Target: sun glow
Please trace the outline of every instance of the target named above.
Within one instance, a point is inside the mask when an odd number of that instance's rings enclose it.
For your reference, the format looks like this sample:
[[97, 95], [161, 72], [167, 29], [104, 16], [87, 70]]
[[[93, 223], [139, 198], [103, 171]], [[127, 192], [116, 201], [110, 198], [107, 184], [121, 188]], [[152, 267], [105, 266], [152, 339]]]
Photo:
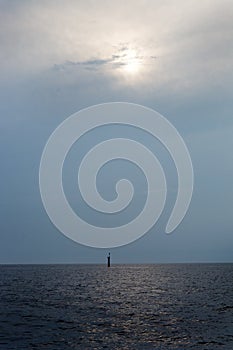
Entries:
[[131, 74], [137, 74], [140, 69], [140, 65], [141, 65], [139, 61], [136, 59], [131, 59], [133, 60], [129, 60], [129, 62], [127, 62], [124, 66], [124, 71]]
[[119, 62], [120, 64], [122, 73], [133, 76], [139, 73], [141, 69], [142, 65], [142, 59], [136, 52], [136, 51], [128, 49], [128, 50], [124, 52], [120, 58]]

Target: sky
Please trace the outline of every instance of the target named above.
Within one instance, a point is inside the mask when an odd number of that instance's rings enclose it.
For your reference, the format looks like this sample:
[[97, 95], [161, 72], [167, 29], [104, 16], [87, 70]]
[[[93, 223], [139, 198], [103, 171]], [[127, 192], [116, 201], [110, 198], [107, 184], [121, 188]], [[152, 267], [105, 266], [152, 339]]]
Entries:
[[105, 216], [98, 218], [76, 197], [74, 164], [81, 160], [81, 155], [99, 140], [115, 136], [135, 138], [159, 153], [169, 185], [165, 209], [156, 225], [140, 239], [128, 245], [111, 249], [113, 263], [221, 262], [233, 262], [233, 188], [232, 184], [233, 172], [233, 93], [233, 4], [231, 0], [183, 0], [75, 1], [56, 0], [32, 1], [0, 0], [0, 106], [1, 198], [0, 263], [105, 263], [108, 250], [86, 247], [70, 240], [58, 231], [48, 218], [41, 200], [39, 188], [39, 168], [42, 151], [49, 137], [56, 127], [70, 115], [82, 109], [96, 104], [120, 101], [140, 104], [158, 111], [174, 125], [182, 136], [190, 152], [194, 171], [194, 191], [189, 210], [183, 221], [171, 235], [165, 235], [164, 230], [176, 196], [177, 175], [169, 157], [158, 142], [132, 128], [102, 128], [95, 134], [90, 133], [79, 147], [75, 144], [67, 158], [64, 174], [64, 188], [71, 204], [88, 221], [111, 226], [129, 220], [138, 213], [145, 200], [146, 187], [143, 175], [130, 164], [120, 160], [113, 162], [104, 168], [98, 179], [100, 192], [111, 201], [116, 178], [124, 176], [131, 178], [135, 186], [135, 197], [130, 211], [121, 218]]

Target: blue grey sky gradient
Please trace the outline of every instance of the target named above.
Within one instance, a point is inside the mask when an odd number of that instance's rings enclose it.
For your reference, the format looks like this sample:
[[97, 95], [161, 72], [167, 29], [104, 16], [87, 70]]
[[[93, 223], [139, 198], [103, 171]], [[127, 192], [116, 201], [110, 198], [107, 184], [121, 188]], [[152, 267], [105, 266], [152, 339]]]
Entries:
[[[71, 204], [85, 218], [102, 224], [126, 221], [138, 212], [145, 198], [146, 187], [143, 175], [130, 164], [110, 164], [103, 169], [98, 179], [100, 190], [104, 197], [112, 199], [114, 195], [114, 181], [125, 173], [135, 184], [135, 201], [122, 218], [97, 217], [78, 201], [76, 195], [75, 173], [82, 154], [98, 141], [110, 136], [129, 136], [151, 147], [163, 165], [170, 189], [165, 209], [159, 221], [153, 229], [137, 241], [129, 245], [111, 250], [114, 262], [120, 263], [165, 262], [196, 262], [233, 261], [233, 184], [233, 150], [233, 45], [233, 3], [229, 0], [206, 0], [199, 2], [193, 0], [119, 1], [14, 1], [2, 1], [0, 3], [0, 63], [1, 195], [0, 263], [100, 263], [105, 261], [108, 250], [84, 247], [66, 238], [51, 223], [43, 207], [39, 193], [38, 176], [40, 157], [47, 139], [56, 127], [71, 114], [85, 107], [105, 102], [122, 101], [138, 103], [154, 109], [165, 116], [179, 131], [188, 146], [194, 166], [195, 184], [192, 202], [185, 218], [172, 235], [165, 235], [164, 230], [175, 199], [177, 181], [174, 166], [165, 151], [158, 142], [132, 128], [99, 129], [95, 134], [91, 133], [71, 150], [64, 171], [64, 187]], [[136, 74], [127, 72], [127, 56], [133, 53], [134, 59], [141, 63]]]

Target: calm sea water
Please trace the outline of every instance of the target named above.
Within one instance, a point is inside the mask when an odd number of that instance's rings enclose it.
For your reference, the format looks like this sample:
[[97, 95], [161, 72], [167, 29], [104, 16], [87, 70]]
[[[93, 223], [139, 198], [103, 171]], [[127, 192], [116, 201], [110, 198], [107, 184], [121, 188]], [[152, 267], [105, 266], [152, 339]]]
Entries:
[[174, 264], [170, 265], [116, 265], [109, 269], [101, 265], [34, 265], [0, 266], [0, 349], [6, 350], [43, 349], [53, 350], [60, 349], [157, 349], [233, 349], [233, 264]]

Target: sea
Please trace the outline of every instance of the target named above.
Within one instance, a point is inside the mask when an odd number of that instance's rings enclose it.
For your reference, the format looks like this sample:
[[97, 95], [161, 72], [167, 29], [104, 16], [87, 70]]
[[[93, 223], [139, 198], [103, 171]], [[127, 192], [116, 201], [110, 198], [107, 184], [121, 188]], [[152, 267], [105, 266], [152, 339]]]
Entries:
[[121, 349], [162, 349], [166, 350], [175, 349], [216, 349], [233, 350], [233, 264], [147, 264], [143, 265], [112, 265], [110, 269], [103, 265], [0, 265], [0, 350], [44, 349], [48, 350], [85, 349]]

